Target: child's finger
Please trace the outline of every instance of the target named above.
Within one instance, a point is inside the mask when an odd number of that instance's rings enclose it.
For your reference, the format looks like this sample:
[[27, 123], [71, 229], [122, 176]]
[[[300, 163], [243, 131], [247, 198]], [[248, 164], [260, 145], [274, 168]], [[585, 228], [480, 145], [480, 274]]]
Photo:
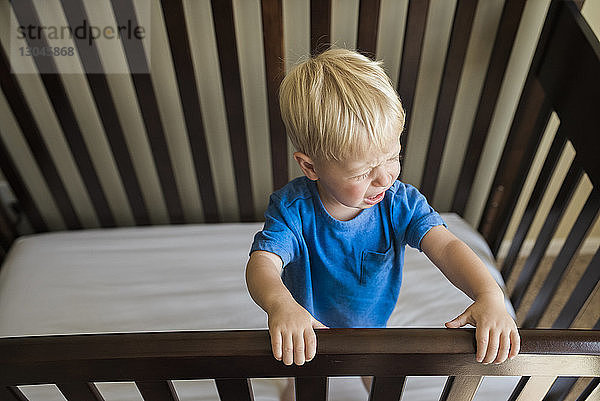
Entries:
[[491, 363], [496, 357], [498, 352], [500, 338], [500, 333], [490, 330], [489, 333], [488, 345], [487, 348], [486, 355], [482, 362], [485, 364]]
[[476, 328], [476, 341], [477, 339], [476, 359], [478, 362], [482, 362], [486, 354], [488, 348], [489, 336], [489, 329], [483, 330], [485, 329]]
[[304, 331], [305, 351], [305, 357], [307, 362], [312, 360], [316, 354], [317, 342], [316, 335], [313, 329], [311, 328]]
[[466, 310], [461, 314], [452, 320], [448, 322], [445, 323], [446, 327], [451, 328], [457, 328], [462, 327], [468, 324], [476, 325], [472, 318], [470, 308], [469, 308]]
[[303, 365], [305, 361], [305, 349], [304, 338], [303, 333], [293, 333], [292, 337], [293, 343], [294, 364], [298, 365]]
[[293, 342], [291, 333], [282, 333], [282, 359], [285, 365], [291, 365], [293, 362]]
[[270, 333], [271, 342], [273, 354], [275, 358], [276, 359], [280, 361], [282, 358], [282, 339], [281, 334], [279, 331], [275, 331]]
[[513, 358], [519, 353], [520, 349], [520, 336], [517, 330], [512, 330], [510, 335], [511, 343], [511, 348], [509, 356], [509, 360]]
[[504, 362], [508, 357], [509, 352], [510, 348], [510, 333], [502, 332], [500, 336], [499, 343], [498, 353], [493, 363], [497, 364]]
[[467, 324], [465, 319], [464, 313], [450, 321], [445, 323], [446, 327], [451, 328], [458, 328], [463, 326]]

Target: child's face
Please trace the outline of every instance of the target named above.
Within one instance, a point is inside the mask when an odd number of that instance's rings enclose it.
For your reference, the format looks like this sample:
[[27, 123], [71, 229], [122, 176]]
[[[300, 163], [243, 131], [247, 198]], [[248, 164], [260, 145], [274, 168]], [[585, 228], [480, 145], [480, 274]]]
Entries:
[[315, 164], [315, 172], [318, 177], [317, 183], [322, 203], [330, 214], [338, 220], [348, 220], [353, 218], [362, 210], [372, 206], [383, 200], [385, 191], [390, 188], [397, 178], [400, 172], [399, 154], [400, 150], [400, 140], [396, 140], [388, 146], [389, 152], [384, 152], [373, 150], [367, 152], [362, 156], [349, 159], [343, 162], [332, 161]]

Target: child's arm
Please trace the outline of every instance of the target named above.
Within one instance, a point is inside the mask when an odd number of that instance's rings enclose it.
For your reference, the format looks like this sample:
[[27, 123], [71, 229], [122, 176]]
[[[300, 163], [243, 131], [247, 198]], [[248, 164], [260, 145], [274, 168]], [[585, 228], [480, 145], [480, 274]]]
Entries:
[[268, 315], [268, 322], [272, 348], [274, 356], [277, 360], [283, 360], [284, 364], [290, 365], [294, 362], [298, 365], [302, 365], [306, 361], [312, 360], [316, 353], [316, 336], [313, 328], [326, 328], [323, 324], [318, 321], [304, 308], [296, 302], [281, 280], [282, 261], [277, 255], [264, 251], [255, 251], [251, 255], [246, 268], [246, 280], [248, 289], [252, 298]]
[[472, 305], [456, 318], [445, 324], [450, 328], [455, 328], [470, 324], [476, 327], [477, 352], [476, 356], [477, 362], [490, 363], [503, 363], [507, 357], [511, 359], [518, 354], [520, 347], [520, 338], [515, 322], [506, 310], [503, 293], [483, 263], [471, 249], [443, 226], [435, 226], [422, 238], [421, 247], [424, 252], [453, 284], [475, 301]]

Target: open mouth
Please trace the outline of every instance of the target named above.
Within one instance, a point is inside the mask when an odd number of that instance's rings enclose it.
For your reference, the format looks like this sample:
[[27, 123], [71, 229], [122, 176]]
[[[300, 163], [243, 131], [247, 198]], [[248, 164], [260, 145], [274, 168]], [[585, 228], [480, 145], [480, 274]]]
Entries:
[[383, 199], [385, 195], [385, 191], [382, 192], [374, 196], [365, 198], [365, 202], [369, 204], [375, 204], [382, 200]]

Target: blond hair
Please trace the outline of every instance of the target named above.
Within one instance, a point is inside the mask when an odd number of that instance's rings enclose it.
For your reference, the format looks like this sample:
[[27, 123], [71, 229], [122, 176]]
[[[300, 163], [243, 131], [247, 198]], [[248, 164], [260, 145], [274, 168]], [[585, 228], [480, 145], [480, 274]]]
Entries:
[[391, 140], [399, 138], [403, 128], [405, 115], [400, 100], [389, 79], [382, 68], [380, 61], [374, 61], [356, 52], [344, 49], [330, 49], [295, 66], [282, 81], [279, 93], [281, 113], [288, 135], [296, 150], [301, 152], [316, 160], [343, 160], [351, 156], [360, 155], [374, 146], [377, 150], [385, 151]]

